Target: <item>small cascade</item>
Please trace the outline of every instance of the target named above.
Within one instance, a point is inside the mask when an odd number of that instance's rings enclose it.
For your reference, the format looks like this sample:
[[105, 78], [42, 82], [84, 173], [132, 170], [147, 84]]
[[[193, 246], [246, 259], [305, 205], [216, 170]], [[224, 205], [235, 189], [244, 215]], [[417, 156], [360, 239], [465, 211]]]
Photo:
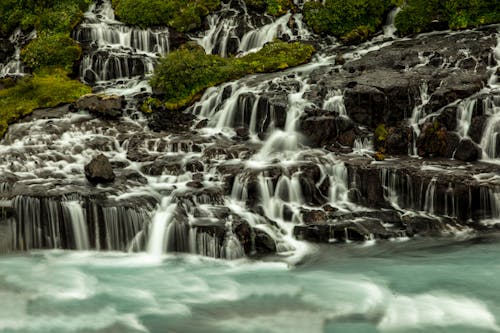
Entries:
[[431, 213], [429, 214], [434, 214], [435, 212], [436, 192], [436, 186], [437, 178], [433, 177], [435, 178], [432, 178], [427, 187], [426, 193], [425, 194], [424, 207], [424, 211]]
[[329, 111], [334, 112], [340, 116], [344, 116], [347, 117], [347, 113], [345, 107], [343, 94], [341, 90], [331, 90], [327, 95], [322, 108], [325, 110]]
[[484, 89], [491, 94], [489, 95], [483, 105], [485, 108], [485, 114], [489, 116], [488, 120], [485, 127], [480, 145], [483, 149], [483, 159], [490, 160], [500, 158], [500, 149], [496, 148], [499, 144], [500, 138], [500, 81], [498, 72], [500, 69], [500, 32], [497, 37], [497, 44], [493, 52], [495, 64], [491, 69], [491, 75], [488, 83], [488, 87]]
[[282, 38], [287, 35], [288, 39], [293, 38], [293, 31], [288, 27], [288, 23], [292, 16], [289, 12], [288, 14], [282, 16], [275, 20], [275, 21], [257, 29], [253, 29], [245, 34], [242, 38], [239, 46], [238, 51], [243, 52], [248, 52], [254, 50], [260, 49], [265, 44], [272, 41], [276, 38]]
[[136, 87], [138, 91], [149, 88], [144, 84], [138, 84], [141, 80], [145, 82], [146, 77], [153, 71], [154, 63], [159, 56], [167, 54], [170, 49], [169, 37], [170, 33], [168, 29], [141, 29], [127, 26], [115, 19], [110, 0], [105, 0], [98, 3], [93, 3], [85, 14], [84, 21], [73, 31], [73, 37], [83, 45], [84, 52], [80, 67], [80, 76], [83, 81], [93, 86], [98, 91], [112, 86], [115, 92], [117, 87], [126, 88]]
[[457, 113], [457, 132], [463, 137], [468, 137], [469, 133], [469, 130], [476, 105], [477, 99], [471, 98], [473, 99], [467, 99], [463, 101], [458, 104]]
[[268, 160], [271, 155], [276, 153], [287, 156], [287, 155], [296, 153], [299, 148], [301, 139], [301, 135], [298, 131], [299, 120], [304, 113], [305, 108], [311, 103], [304, 98], [304, 94], [307, 90], [309, 86], [307, 82], [300, 82], [301, 86], [299, 90], [288, 94], [288, 109], [286, 115], [286, 121], [283, 130], [278, 129], [274, 130], [261, 149], [254, 157], [255, 160], [265, 161]]
[[397, 32], [397, 29], [395, 25], [395, 18], [400, 11], [401, 11], [401, 7], [397, 7], [390, 11], [387, 17], [386, 23], [383, 28], [384, 37], [389, 38], [394, 38], [396, 37], [395, 33]]
[[25, 35], [19, 27], [14, 32], [9, 38], [9, 42], [13, 44], [14, 48], [14, 54], [12, 55], [7, 63], [0, 63], [0, 78], [9, 77], [20, 77], [26, 75], [26, 70], [21, 60], [21, 48], [34, 38], [36, 38], [36, 31], [32, 31], [30, 34]]
[[72, 230], [71, 231], [73, 235], [74, 239], [75, 248], [78, 250], [87, 250], [90, 248], [89, 239], [87, 231], [86, 220], [81, 204], [77, 201], [68, 201], [62, 203], [63, 210], [63, 214], [65, 214], [65, 218], [71, 221]]
[[420, 133], [420, 121], [424, 118], [425, 114], [425, 108], [426, 104], [430, 101], [430, 97], [428, 93], [428, 87], [427, 83], [423, 82], [420, 87], [420, 104], [416, 105], [413, 110], [411, 118], [409, 120], [410, 125], [413, 129], [414, 134], [413, 137], [413, 144], [410, 148], [411, 150], [408, 155], [414, 156], [417, 155], [416, 141]]
[[177, 204], [170, 202], [170, 198], [166, 197], [163, 198], [160, 206], [153, 217], [152, 221], [152, 225], [150, 235], [148, 242], [147, 249], [148, 253], [154, 256], [158, 257], [165, 253], [167, 248], [167, 233], [168, 225], [171, 221]]
[[276, 38], [287, 40], [308, 40], [311, 36], [302, 20], [302, 14], [294, 14], [288, 13], [277, 18], [265, 14], [256, 16], [250, 14], [244, 1], [240, 0], [230, 0], [227, 2], [223, 2], [220, 10], [208, 16], [207, 19], [209, 29], [201, 35], [194, 38], [205, 50], [209, 54], [215, 54], [225, 57], [258, 50], [266, 44]]

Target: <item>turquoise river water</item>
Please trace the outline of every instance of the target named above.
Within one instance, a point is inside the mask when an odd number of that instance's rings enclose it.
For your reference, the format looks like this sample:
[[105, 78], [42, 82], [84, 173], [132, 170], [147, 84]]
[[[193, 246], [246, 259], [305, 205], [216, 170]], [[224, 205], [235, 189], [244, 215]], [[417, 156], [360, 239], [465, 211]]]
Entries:
[[279, 260], [253, 261], [232, 261], [212, 260], [196, 256], [168, 255], [160, 259], [141, 254], [51, 251], [0, 257], [0, 332], [114, 332], [332, 332], [500, 332], [500, 236], [489, 236], [481, 239], [455, 240], [448, 239], [428, 240], [415, 239], [402, 242], [380, 242], [376, 244], [320, 246], [298, 264], [291, 266]]

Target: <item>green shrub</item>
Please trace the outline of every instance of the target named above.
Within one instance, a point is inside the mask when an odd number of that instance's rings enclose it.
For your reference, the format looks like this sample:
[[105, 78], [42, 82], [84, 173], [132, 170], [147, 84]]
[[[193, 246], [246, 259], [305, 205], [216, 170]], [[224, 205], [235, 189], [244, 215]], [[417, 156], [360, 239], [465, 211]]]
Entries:
[[73, 102], [81, 96], [92, 91], [89, 87], [77, 81], [69, 79], [65, 72], [61, 70], [55, 70], [48, 72], [35, 74], [33, 77], [25, 78], [19, 81], [16, 85], [0, 90], [0, 137], [2, 137], [7, 129], [9, 124], [29, 114], [34, 110], [38, 108], [53, 107], [63, 103]]
[[196, 1], [180, 0], [111, 0], [114, 8], [116, 16], [125, 23], [142, 27], [161, 26], [168, 26], [183, 32], [193, 30], [200, 27], [202, 22], [202, 18], [220, 6], [220, 0], [200, 0]]
[[400, 34], [405, 35], [413, 34], [433, 30], [434, 26], [438, 23], [451, 29], [462, 29], [500, 22], [500, 3], [496, 0], [472, 0], [468, 1], [452, 0], [441, 1], [437, 0], [407, 0], [402, 10], [396, 17], [395, 24]]
[[260, 12], [265, 12], [273, 16], [280, 16], [286, 13], [286, 12], [294, 7], [293, 0], [245, 0], [245, 2], [249, 8], [256, 10]]
[[314, 51], [312, 46], [297, 42], [291, 43], [277, 41], [266, 45], [258, 52], [249, 54], [240, 58], [224, 58], [214, 55], [207, 55], [201, 47], [184, 47], [169, 54], [160, 61], [151, 80], [151, 84], [155, 90], [164, 93], [165, 108], [172, 110], [180, 109], [189, 105], [199, 98], [206, 88], [254, 73], [271, 72], [280, 70], [307, 62], [311, 57]]
[[30, 42], [22, 51], [21, 56], [23, 61], [29, 66], [35, 70], [48, 67], [58, 67], [70, 71], [73, 65], [81, 56], [81, 49], [77, 43], [67, 35], [62, 33], [50, 34], [44, 33], [42, 32], [38, 37]]
[[83, 13], [92, 1], [90, 0], [40, 0], [36, 1], [30, 0], [2, 0], [0, 3], [0, 36], [8, 36], [18, 27], [28, 30], [35, 28], [39, 32], [45, 31], [56, 32], [64, 32], [69, 34], [74, 27], [83, 17]]
[[349, 1], [339, 0], [325, 0], [324, 3], [314, 1], [305, 3], [303, 9], [304, 21], [317, 33], [323, 33], [335, 36], [347, 43], [364, 41], [378, 29], [384, 21], [385, 15], [394, 5], [394, 1], [388, 0], [353, 0]]

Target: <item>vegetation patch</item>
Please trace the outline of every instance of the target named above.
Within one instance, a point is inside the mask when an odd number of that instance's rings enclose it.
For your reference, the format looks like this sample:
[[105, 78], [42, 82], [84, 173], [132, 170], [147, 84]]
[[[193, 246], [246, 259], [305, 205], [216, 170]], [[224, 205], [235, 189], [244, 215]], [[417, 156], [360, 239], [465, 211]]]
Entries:
[[34, 110], [39, 108], [54, 107], [60, 104], [73, 102], [81, 96], [91, 92], [90, 87], [68, 77], [65, 71], [59, 70], [52, 70], [54, 71], [44, 73], [40, 72], [31, 77], [25, 78], [19, 81], [14, 85], [9, 85], [4, 89], [0, 90], [0, 137], [4, 136], [9, 124], [29, 114]]
[[0, 36], [9, 36], [18, 26], [26, 31], [35, 29], [39, 32], [52, 33], [70, 33], [73, 28], [81, 21], [84, 12], [88, 7], [92, 1], [90, 0], [39, 0], [35, 1], [17, 0], [2, 0], [0, 3]]
[[164, 106], [168, 109], [173, 110], [180, 109], [189, 105], [199, 98], [205, 89], [228, 81], [237, 79], [249, 74], [276, 71], [299, 65], [309, 61], [314, 51], [313, 46], [297, 42], [291, 43], [276, 41], [265, 45], [260, 51], [238, 58], [224, 58], [214, 55], [207, 55], [201, 47], [195, 46], [186, 46], [169, 54], [160, 61], [151, 80], [152, 87], [163, 94]]
[[385, 14], [389, 12], [391, 8], [395, 6], [396, 1], [392, 0], [353, 0], [349, 1], [339, 0], [326, 0], [322, 2], [313, 1], [305, 3], [303, 9], [304, 20], [316, 33], [323, 34], [329, 34], [341, 39], [345, 43], [357, 43], [365, 40], [379, 29], [384, 22]]
[[195, 1], [181, 0], [112, 0], [112, 4], [115, 10], [116, 16], [124, 23], [141, 27], [162, 26], [167, 26], [182, 32], [190, 31], [201, 27], [202, 22], [202, 18], [220, 6], [220, 0], [199, 0]]
[[290, 9], [294, 8], [294, 4], [292, 0], [244, 0], [249, 8], [256, 10], [260, 12], [265, 12], [270, 15], [275, 16], [280, 16], [285, 14]]
[[406, 35], [424, 32], [434, 30], [438, 26], [443, 28], [458, 29], [462, 29], [500, 22], [500, 5], [498, 0], [473, 0], [469, 1], [451, 0], [442, 1], [440, 0], [407, 0], [402, 10], [396, 17], [395, 24], [400, 34]]

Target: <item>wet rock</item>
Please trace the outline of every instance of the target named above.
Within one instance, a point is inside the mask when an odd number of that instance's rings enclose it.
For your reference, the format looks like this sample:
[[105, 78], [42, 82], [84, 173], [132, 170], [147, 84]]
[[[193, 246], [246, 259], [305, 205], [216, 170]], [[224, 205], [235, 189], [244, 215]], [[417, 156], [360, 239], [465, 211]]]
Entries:
[[447, 132], [447, 136], [446, 140], [447, 142], [447, 146], [446, 151], [444, 157], [450, 158], [454, 158], [453, 157], [461, 140], [461, 137], [455, 132]]
[[86, 110], [91, 112], [99, 116], [112, 118], [116, 118], [121, 116], [123, 107], [125, 102], [123, 96], [112, 95], [92, 94], [87, 94], [78, 99], [75, 104], [77, 109]]
[[316, 224], [322, 224], [326, 223], [327, 219], [327, 216], [324, 210], [305, 210], [305, 209], [301, 211], [301, 212], [303, 223], [307, 225]]
[[436, 118], [437, 121], [444, 126], [445, 126], [448, 131], [455, 131], [457, 126], [457, 111], [456, 107], [446, 107]]
[[484, 115], [480, 115], [482, 116], [473, 117], [471, 123], [468, 133], [470, 137], [474, 142], [479, 144], [481, 142], [483, 135], [484, 130], [487, 122], [488, 116]]
[[154, 112], [149, 120], [148, 124], [151, 129], [156, 132], [165, 131], [171, 133], [178, 133], [188, 131], [191, 127], [195, 118], [193, 114], [179, 111], [163, 110], [161, 109]]
[[385, 142], [385, 149], [386, 153], [390, 154], [399, 155], [404, 155], [408, 154], [409, 149], [409, 145], [412, 144], [412, 140], [413, 132], [410, 128], [402, 126], [400, 127], [392, 127], [387, 130], [387, 136]]
[[302, 133], [306, 136], [308, 142], [311, 147], [321, 147], [333, 143], [337, 135], [336, 124], [335, 117], [331, 116], [320, 116], [316, 117], [308, 117], [302, 120], [300, 125]]
[[186, 171], [193, 172], [201, 172], [204, 170], [204, 166], [202, 162], [196, 159], [192, 159], [188, 161], [187, 160], [185, 167]]
[[276, 246], [275, 242], [271, 236], [270, 236], [265, 232], [259, 229], [254, 229], [254, 245], [256, 253], [260, 255], [264, 255], [275, 254], [276, 252]]
[[406, 216], [402, 218], [406, 229], [409, 236], [417, 235], [428, 236], [440, 236], [445, 229], [445, 224], [438, 219], [429, 217], [421, 216]]
[[101, 154], [92, 159], [91, 162], [84, 167], [85, 175], [88, 180], [93, 183], [105, 183], [114, 182], [115, 176], [112, 166], [110, 162], [106, 156]]
[[482, 157], [482, 151], [480, 147], [471, 140], [467, 138], [465, 138], [460, 141], [453, 157], [458, 160], [469, 162], [475, 161]]
[[422, 127], [422, 129], [416, 143], [418, 151], [418, 155], [423, 157], [427, 157], [431, 156], [435, 157], [442, 156], [446, 156], [447, 148], [447, 139], [448, 137], [446, 128], [441, 126], [440, 122], [426, 122]]

